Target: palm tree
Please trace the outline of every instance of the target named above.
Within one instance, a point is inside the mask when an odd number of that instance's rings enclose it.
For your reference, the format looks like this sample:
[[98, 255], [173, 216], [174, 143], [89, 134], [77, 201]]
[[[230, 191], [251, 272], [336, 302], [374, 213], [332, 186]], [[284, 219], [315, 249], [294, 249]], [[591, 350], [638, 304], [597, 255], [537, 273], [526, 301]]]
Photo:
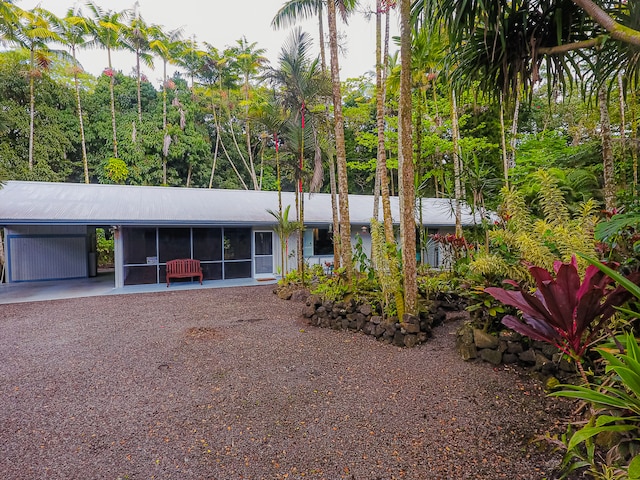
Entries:
[[185, 69], [191, 80], [191, 89], [193, 93], [195, 82], [195, 78], [203, 66], [204, 58], [206, 56], [206, 52], [200, 49], [198, 44], [194, 36], [193, 36], [182, 43], [179, 49], [179, 53], [176, 58], [176, 61], [178, 65]]
[[181, 39], [182, 33], [182, 29], [176, 29], [166, 33], [158, 26], [153, 26], [150, 30], [150, 36], [152, 40], [148, 43], [151, 50], [163, 60], [163, 82], [162, 86], [163, 104], [163, 184], [167, 185], [167, 161], [168, 151], [171, 139], [167, 132], [167, 88], [168, 84], [167, 75], [167, 64], [175, 59], [179, 52], [179, 49], [182, 44]]
[[251, 138], [251, 131], [249, 111], [250, 109], [250, 81], [256, 74], [261, 66], [268, 62], [264, 54], [266, 50], [261, 48], [257, 48], [257, 42], [249, 43], [244, 35], [242, 38], [236, 41], [236, 45], [229, 50], [233, 56], [232, 62], [234, 67], [239, 73], [243, 80], [245, 119], [245, 126], [244, 130], [246, 143], [249, 171], [255, 190], [260, 189], [256, 173]]
[[153, 68], [153, 58], [150, 52], [149, 38], [150, 28], [141, 16], [139, 10], [139, 2], [136, 1], [133, 14], [130, 19], [130, 23], [122, 29], [122, 46], [135, 54], [136, 58], [137, 100], [138, 112], [138, 119], [141, 124], [142, 120], [141, 83], [142, 76], [141, 67], [141, 60], [150, 68]]
[[61, 31], [61, 38], [71, 50], [73, 61], [72, 69], [76, 96], [76, 100], [81, 139], [81, 145], [85, 184], [89, 182], [88, 163], [86, 145], [84, 125], [79, 83], [78, 74], [82, 69], [77, 60], [76, 55], [77, 49], [86, 45], [89, 32], [89, 24], [79, 11], [69, 8], [65, 17], [61, 19], [58, 24]]
[[321, 103], [328, 93], [328, 85], [317, 59], [309, 59], [309, 52], [311, 45], [311, 38], [298, 27], [292, 33], [280, 52], [278, 67], [269, 73], [271, 80], [281, 88], [281, 102], [284, 108], [288, 110], [291, 117], [289, 124], [289, 150], [294, 151], [299, 161], [298, 169], [299, 175], [299, 186], [296, 191], [299, 195], [299, 201], [296, 205], [300, 224], [298, 268], [301, 272], [304, 267], [302, 252], [302, 230], [304, 215], [303, 176], [305, 151], [312, 150], [314, 158], [314, 171], [309, 187], [310, 191], [318, 191], [322, 183], [322, 158], [318, 133], [318, 125], [323, 118], [311, 113], [313, 106]]
[[[339, 70], [337, 54], [338, 49], [337, 44], [336, 4], [344, 22], [350, 13], [354, 11], [357, 5], [357, 0], [338, 0], [328, 3], [324, 0], [289, 0], [283, 4], [272, 21], [272, 25], [276, 28], [280, 28], [294, 22], [299, 19], [304, 19], [314, 15], [318, 15], [319, 27], [321, 62], [323, 73], [326, 65], [324, 44], [323, 7], [327, 6], [330, 35], [331, 63], [331, 76], [333, 84], [338, 86], [337, 92], [340, 97]], [[347, 273], [351, 276], [351, 255], [350, 226], [348, 214], [348, 183], [346, 173], [346, 154], [344, 146], [344, 133], [340, 98], [339, 114], [335, 108], [335, 100], [336, 96], [334, 91], [334, 118], [340, 118], [340, 127], [334, 126], [334, 133], [338, 128], [342, 133], [336, 136], [336, 153], [343, 156], [337, 159], [338, 167], [338, 194], [341, 198], [340, 205], [340, 218], [338, 219], [335, 195], [336, 191], [334, 170], [333, 152], [329, 153], [329, 165], [332, 201], [332, 207], [334, 218], [334, 232], [340, 232], [338, 239], [334, 234], [334, 263], [337, 267], [340, 263], [346, 267]], [[333, 75], [333, 68], [334, 58], [336, 63], [336, 75]], [[342, 228], [337, 228], [339, 222]], [[328, 117], [328, 104], [326, 109]]]
[[118, 158], [118, 147], [116, 121], [114, 86], [115, 80], [111, 57], [111, 52], [123, 48], [121, 41], [121, 32], [124, 26], [123, 22], [128, 18], [129, 11], [116, 12], [108, 10], [105, 10], [94, 2], [89, 2], [88, 6], [93, 15], [89, 25], [93, 39], [89, 44], [93, 46], [98, 46], [107, 50], [108, 68], [104, 71], [110, 78], [109, 88], [112, 125], [113, 153], [114, 158]]
[[34, 162], [34, 134], [35, 112], [35, 78], [41, 76], [43, 70], [47, 70], [50, 65], [50, 56], [52, 52], [48, 46], [49, 42], [62, 41], [59, 35], [55, 30], [55, 25], [52, 21], [52, 14], [46, 10], [39, 8], [35, 8], [29, 11], [20, 10], [17, 24], [15, 26], [10, 40], [28, 50], [30, 54], [29, 69], [30, 110], [30, 120], [28, 162], [29, 170], [33, 170]]
[[281, 254], [281, 274], [283, 278], [288, 273], [287, 264], [289, 245], [289, 239], [291, 235], [300, 229], [300, 224], [296, 221], [289, 220], [290, 205], [287, 205], [282, 211], [276, 212], [268, 209], [267, 212], [273, 216], [277, 222], [274, 229], [280, 240]]
[[22, 15], [22, 10], [14, 4], [14, 0], [8, 0], [6, 1], [0, 2], [0, 41], [5, 42], [11, 42], [15, 35], [16, 28], [19, 24], [18, 18]]
[[334, 127], [336, 147], [336, 160], [337, 166], [340, 224], [341, 266], [345, 268], [348, 278], [351, 279], [352, 271], [351, 229], [349, 215], [348, 184], [344, 130], [344, 120], [342, 110], [342, 101], [339, 68], [336, 8], [336, 2], [344, 19], [348, 10], [348, 5], [354, 6], [356, 2], [348, 2], [344, 0], [338, 0], [338, 2], [328, 1], [327, 7], [329, 34], [332, 91], [334, 111]]
[[401, 173], [399, 177], [400, 189], [400, 210], [401, 234], [404, 288], [404, 312], [416, 315], [417, 311], [416, 245], [415, 226], [415, 196], [413, 150], [412, 136], [411, 73], [411, 47], [410, 0], [400, 0], [400, 46], [401, 64], [399, 110], [398, 116], [399, 142], [398, 154]]
[[325, 0], [288, 0], [281, 7], [273, 18], [271, 23], [272, 27], [277, 29], [284, 28], [299, 20], [306, 19], [314, 16], [318, 17], [319, 40], [322, 71], [326, 69], [323, 12]]

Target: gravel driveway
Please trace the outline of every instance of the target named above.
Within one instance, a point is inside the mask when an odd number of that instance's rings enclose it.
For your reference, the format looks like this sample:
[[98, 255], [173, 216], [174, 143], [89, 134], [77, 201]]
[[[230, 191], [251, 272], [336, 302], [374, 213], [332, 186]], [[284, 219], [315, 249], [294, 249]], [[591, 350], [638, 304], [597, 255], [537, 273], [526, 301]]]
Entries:
[[363, 335], [308, 327], [300, 317], [301, 304], [281, 300], [271, 293], [272, 285], [86, 298], [0, 306], [0, 479], [301, 479], [548, 479], [559, 457], [541, 450], [529, 440], [553, 426], [562, 410], [533, 381], [513, 370], [495, 369], [485, 363], [464, 363], [454, 352], [454, 325], [439, 326], [430, 342], [413, 349], [399, 349]]

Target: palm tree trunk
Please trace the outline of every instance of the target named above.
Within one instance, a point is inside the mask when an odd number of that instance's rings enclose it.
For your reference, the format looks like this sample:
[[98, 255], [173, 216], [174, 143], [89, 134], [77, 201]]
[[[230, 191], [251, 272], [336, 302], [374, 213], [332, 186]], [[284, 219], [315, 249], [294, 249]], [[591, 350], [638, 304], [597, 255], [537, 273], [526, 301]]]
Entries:
[[304, 194], [303, 183], [304, 161], [304, 149], [305, 145], [304, 138], [305, 121], [304, 114], [304, 103], [302, 107], [301, 128], [302, 135], [301, 136], [300, 152], [299, 175], [300, 175], [298, 188], [299, 192], [299, 224], [298, 247], [300, 253], [298, 257], [298, 272], [303, 286], [305, 285], [304, 276]]
[[220, 140], [219, 136], [216, 136], [216, 143], [214, 151], [214, 156], [212, 164], [212, 168], [211, 172], [209, 185], [208, 188], [211, 189], [212, 187], [216, 166]]
[[516, 149], [517, 141], [518, 123], [520, 104], [521, 91], [520, 84], [520, 78], [518, 77], [516, 84], [516, 95], [514, 108], [514, 112], [511, 131], [510, 145], [509, 158], [509, 169], [515, 168], [516, 164]]
[[35, 55], [33, 47], [31, 48], [30, 59], [30, 118], [29, 141], [28, 162], [29, 170], [32, 171], [34, 166], [34, 131], [35, 109], [34, 79], [35, 60], [34, 59]]
[[336, 156], [338, 185], [340, 220], [341, 256], [341, 265], [345, 269], [349, 281], [352, 275], [352, 256], [348, 193], [348, 182], [346, 160], [346, 153], [344, 133], [344, 120], [342, 110], [341, 88], [339, 70], [336, 12], [336, 7], [334, 1], [328, 1], [327, 5], [330, 46], [332, 88], [334, 111], [334, 124], [336, 147]]
[[[335, 267], [340, 266], [341, 256], [341, 247], [338, 206], [336, 176], [335, 172], [336, 168], [333, 152], [328, 153], [329, 170], [330, 190], [332, 213], [333, 262]], [[322, 4], [323, 3], [319, 3], [318, 8], [318, 21], [320, 50], [321, 68], [323, 73], [327, 73], [324, 26]], [[325, 100], [325, 121], [329, 119], [329, 99]]]
[[108, 59], [108, 66], [110, 74], [110, 82], [109, 86], [110, 96], [111, 116], [112, 124], [113, 146], [113, 152], [114, 158], [118, 158], [118, 153], [116, 120], [115, 103], [114, 87], [115, 79], [114, 81], [115, 73], [112, 67], [111, 54], [111, 50], [107, 47]]
[[138, 118], [140, 125], [142, 122], [142, 118], [141, 95], [141, 78], [140, 57], [140, 53], [136, 50], [136, 60], [137, 82], [137, 98]]
[[637, 138], [638, 123], [636, 114], [637, 108], [637, 96], [634, 89], [631, 89], [630, 95], [631, 117], [631, 145], [633, 176], [633, 195], [637, 196], [638, 176], [638, 136]]
[[401, 209], [400, 213], [404, 288], [404, 312], [415, 315], [417, 311], [416, 244], [415, 197], [412, 128], [411, 59], [410, 0], [400, 0], [401, 71], [400, 78], [400, 91], [398, 121], [399, 136], [399, 162], [402, 172], [398, 179], [401, 185], [401, 194], [400, 201]]
[[250, 88], [248, 75], [245, 75], [245, 123], [246, 143], [250, 169], [250, 173], [254, 186], [254, 190], [260, 190], [260, 186], [258, 182], [256, 173], [255, 168], [251, 142], [250, 120], [249, 115], [249, 88]]
[[452, 119], [453, 162], [454, 170], [454, 185], [455, 207], [455, 233], [457, 237], [462, 237], [463, 233], [462, 231], [461, 218], [462, 188], [461, 170], [462, 171], [460, 148], [460, 137], [458, 119], [457, 105], [455, 92], [453, 89], [451, 93], [452, 99], [452, 109], [451, 113]]
[[382, 0], [376, 0], [376, 49], [375, 53], [376, 75], [376, 115], [378, 142], [376, 170], [374, 189], [374, 193], [373, 218], [378, 220], [379, 216], [380, 178], [384, 160], [384, 167], [386, 170], [386, 152], [384, 146], [384, 107], [382, 95], [382, 67], [381, 63], [382, 47], [382, 27], [381, 23], [382, 7]]
[[319, 39], [320, 53], [321, 65], [322, 72], [326, 72], [326, 56], [325, 49], [324, 28], [322, 4], [323, 3], [319, 3], [318, 8], [318, 17]]
[[605, 202], [605, 208], [608, 210], [613, 210], [615, 206], [615, 195], [616, 191], [614, 165], [610, 121], [608, 106], [608, 102], [607, 89], [605, 83], [599, 88], [598, 98], [600, 109], [600, 116], [603, 162], [603, 169], [604, 185], [603, 194]]
[[164, 147], [166, 145], [167, 129], [167, 66], [167, 62], [168, 61], [164, 60], [163, 65], [163, 129], [163, 184], [167, 186], [167, 155], [168, 153]]
[[509, 164], [507, 151], [506, 146], [506, 134], [504, 118], [504, 111], [503, 96], [501, 92], [499, 101], [500, 105], [500, 114], [501, 136], [501, 141], [503, 164], [503, 169], [505, 184], [508, 188], [509, 168]]
[[[621, 152], [620, 157], [624, 163], [625, 162], [626, 152], [626, 115], [624, 91], [624, 86], [623, 73], [619, 71], [618, 78], [619, 97], [620, 113], [620, 134]], [[627, 184], [626, 173], [624, 168], [621, 171], [623, 177], [622, 180], [622, 185], [626, 188]]]
[[300, 200], [300, 190], [296, 185], [295, 192], [295, 199], [296, 215], [296, 219], [299, 225], [297, 235], [297, 249], [298, 253], [297, 258], [297, 269], [300, 274], [301, 270], [301, 265], [303, 262], [303, 231], [300, 227], [301, 223]]
[[329, 154], [329, 168], [330, 186], [331, 200], [332, 214], [333, 236], [334, 267], [340, 266], [341, 252], [341, 247], [339, 231], [340, 231], [337, 195], [337, 190], [335, 170], [335, 163], [333, 154]]
[[78, 73], [75, 66], [77, 65], [75, 46], [72, 49], [74, 68], [74, 81], [77, 105], [79, 123], [81, 138], [81, 145], [83, 164], [85, 183], [90, 183], [89, 179], [88, 164], [84, 126], [79, 84]]

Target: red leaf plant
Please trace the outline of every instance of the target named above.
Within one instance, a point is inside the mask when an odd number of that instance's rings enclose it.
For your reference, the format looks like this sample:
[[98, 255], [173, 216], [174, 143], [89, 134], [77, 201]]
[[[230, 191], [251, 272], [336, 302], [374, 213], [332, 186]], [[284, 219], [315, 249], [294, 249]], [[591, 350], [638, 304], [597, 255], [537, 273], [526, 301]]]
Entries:
[[[588, 347], [606, 326], [607, 322], [616, 311], [615, 307], [621, 306], [631, 298], [631, 294], [621, 286], [614, 288], [612, 279], [591, 264], [587, 269], [581, 283], [575, 255], [570, 263], [554, 262], [555, 279], [546, 269], [531, 265], [527, 267], [536, 283], [537, 289], [533, 294], [523, 291], [515, 281], [507, 280], [502, 282], [514, 286], [517, 290], [507, 290], [495, 287], [489, 287], [484, 290], [502, 303], [515, 307], [522, 312], [522, 319], [507, 314], [501, 321], [505, 326], [535, 340], [546, 342], [553, 345], [576, 361], [580, 368], [582, 358]], [[631, 273], [628, 278], [636, 284], [640, 278], [640, 272]]]

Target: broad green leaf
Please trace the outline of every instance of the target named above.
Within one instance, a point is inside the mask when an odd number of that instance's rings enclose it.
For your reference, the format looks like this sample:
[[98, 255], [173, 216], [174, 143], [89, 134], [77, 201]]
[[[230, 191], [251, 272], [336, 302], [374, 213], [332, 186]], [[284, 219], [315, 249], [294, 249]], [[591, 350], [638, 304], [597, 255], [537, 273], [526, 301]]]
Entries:
[[596, 427], [586, 427], [576, 432], [571, 438], [567, 448], [571, 450], [584, 441], [589, 439], [602, 432], [608, 431], [619, 432], [634, 430], [637, 427], [633, 425], [606, 425], [608, 426]]
[[607, 266], [598, 261], [580, 253], [576, 254], [588, 262], [596, 267], [606, 274], [615, 281], [621, 285], [637, 298], [640, 299], [640, 287], [624, 277], [624, 276]]
[[628, 407], [628, 403], [616, 397], [614, 397], [582, 387], [563, 385], [563, 388], [568, 388], [567, 390], [563, 390], [551, 393], [550, 396], [555, 396], [580, 399], [601, 405], [610, 406], [623, 409]]
[[628, 420], [628, 419], [629, 418], [625, 417], [606, 415], [599, 415], [596, 420], [596, 427], [600, 427], [614, 422]]
[[615, 367], [614, 369], [621, 379], [624, 385], [631, 390], [634, 395], [640, 400], [640, 376], [634, 371], [627, 367]]
[[628, 469], [628, 480], [640, 480], [640, 455], [636, 455], [629, 464]]

